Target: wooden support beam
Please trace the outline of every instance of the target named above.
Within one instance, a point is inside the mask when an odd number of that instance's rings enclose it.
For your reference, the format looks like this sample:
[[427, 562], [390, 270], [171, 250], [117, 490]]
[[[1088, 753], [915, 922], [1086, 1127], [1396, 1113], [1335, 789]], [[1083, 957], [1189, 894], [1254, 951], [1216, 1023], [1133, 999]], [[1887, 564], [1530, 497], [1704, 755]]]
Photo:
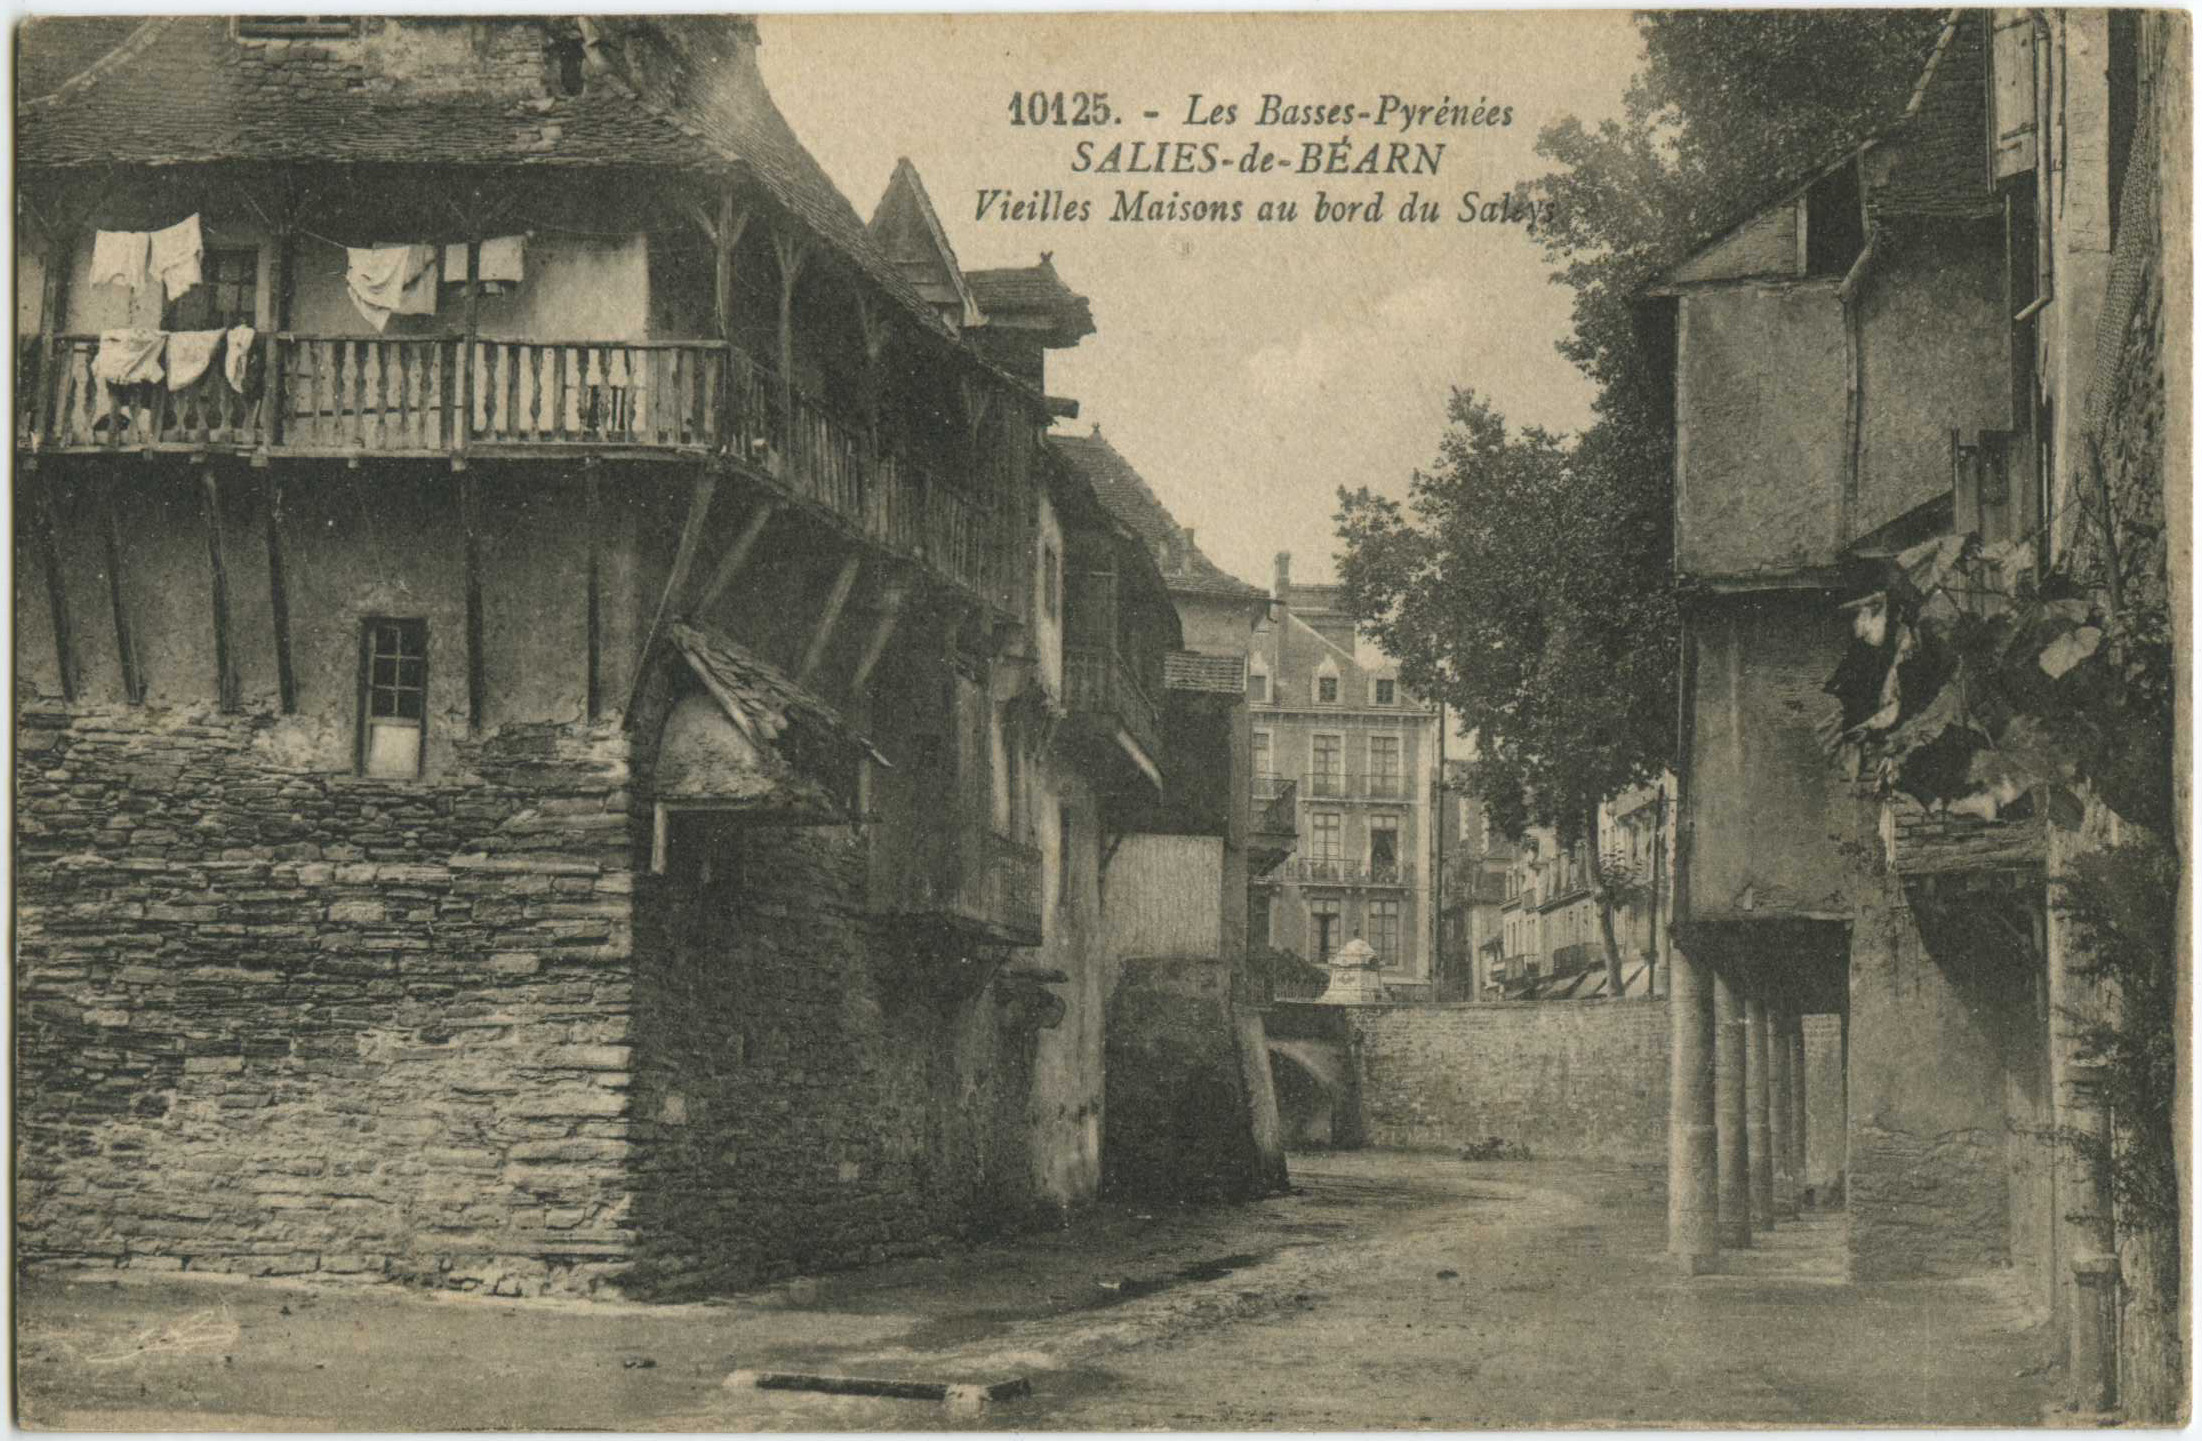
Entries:
[[760, 501], [752, 511], [743, 529], [724, 555], [689, 613], [698, 616], [707, 614], [733, 580], [778, 509], [778, 502], [769, 498]]
[[126, 698], [132, 705], [144, 703], [145, 685], [136, 650], [121, 574], [121, 534], [114, 494], [118, 481], [110, 475], [101, 486], [101, 501], [105, 567], [118, 654]]
[[587, 553], [586, 590], [586, 717], [592, 724], [600, 718], [602, 701], [601, 543], [601, 487], [596, 467], [592, 466], [585, 471], [585, 517]]
[[77, 698], [78, 688], [70, 615], [59, 551], [59, 521], [53, 493], [55, 481], [51, 473], [38, 477], [34, 491], [38, 510], [36, 532], [44, 571], [54, 639], [56, 661], [64, 700], [72, 702]]
[[484, 640], [484, 611], [478, 506], [478, 478], [471, 472], [460, 477], [460, 494], [466, 615], [466, 646], [469, 728], [478, 734], [484, 724], [486, 708], [486, 664]]
[[883, 589], [873, 631], [867, 642], [852, 676], [851, 695], [862, 700], [869, 680], [897, 628], [907, 596], [906, 588], [898, 584], [891, 584]]
[[697, 479], [672, 566], [641, 650], [637, 657], [621, 725], [631, 724], [650, 662], [665, 626], [686, 586], [716, 488], [716, 476], [707, 469]]
[[211, 467], [201, 470], [202, 499], [209, 549], [218, 705], [223, 712], [234, 712], [239, 707], [239, 690], [235, 639], [232, 632], [228, 592], [220, 484], [216, 473]]
[[287, 589], [287, 572], [281, 534], [283, 520], [281, 479], [263, 471], [265, 534], [280, 706], [284, 714], [295, 714], [297, 710], [296, 686]]
[[844, 562], [829, 593], [798, 674], [798, 683], [807, 685], [823, 662], [838, 622], [861, 568], [861, 555], [852, 553]]
[[792, 435], [793, 415], [794, 320], [793, 301], [800, 275], [810, 253], [807, 239], [799, 232], [782, 227], [772, 237], [780, 272], [778, 327], [779, 386], [783, 415]]

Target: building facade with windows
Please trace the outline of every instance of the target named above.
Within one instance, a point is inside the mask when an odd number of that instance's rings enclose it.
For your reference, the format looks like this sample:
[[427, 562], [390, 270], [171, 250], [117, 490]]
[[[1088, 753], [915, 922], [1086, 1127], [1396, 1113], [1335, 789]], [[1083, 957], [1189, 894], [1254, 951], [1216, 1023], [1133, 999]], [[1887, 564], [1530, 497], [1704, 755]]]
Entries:
[[1294, 855], [1256, 889], [1252, 929], [1271, 944], [1319, 964], [1355, 936], [1367, 941], [1380, 960], [1386, 991], [1402, 998], [1430, 998], [1437, 992], [1437, 922], [1430, 900], [1435, 855], [1438, 710], [1403, 689], [1393, 666], [1357, 639], [1355, 620], [1339, 607], [1339, 587], [1293, 585], [1288, 554], [1278, 555], [1269, 612], [1252, 639], [1248, 657], [1248, 697], [1252, 723], [1252, 766], [1260, 791], [1292, 806], [1297, 839]]
[[[1111, 925], [1168, 913], [1199, 964], [1228, 970], [1245, 887], [1233, 694], [1172, 684], [1182, 632], [1156, 567], [1048, 450], [1044, 357], [1093, 329], [1051, 267], [964, 275], [910, 171], [867, 225], [803, 148], [765, 92], [746, 18], [171, 17], [35, 20], [19, 36], [15, 559], [17, 1235], [27, 1261], [396, 1278], [457, 1289], [668, 1294], [857, 1263], [1044, 1218], [1118, 1180], [1244, 1190], [1251, 1131], [1185, 1132], [1109, 1079], [1244, 1094], [1225, 1000], [1195, 1052], [1109, 1026], [1125, 982]], [[1102, 898], [1109, 853], [1169, 860], [1126, 870]]]

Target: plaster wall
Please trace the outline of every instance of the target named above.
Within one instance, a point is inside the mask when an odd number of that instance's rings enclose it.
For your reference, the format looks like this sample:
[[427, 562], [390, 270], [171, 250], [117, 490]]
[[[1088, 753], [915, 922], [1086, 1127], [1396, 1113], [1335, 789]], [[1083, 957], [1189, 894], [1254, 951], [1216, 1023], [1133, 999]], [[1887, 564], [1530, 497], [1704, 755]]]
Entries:
[[[1883, 244], [1888, 257], [1870, 272], [1858, 296], [1864, 427], [1856, 500], [1844, 539], [1865, 535], [1952, 488], [1950, 433], [2011, 428], [2010, 329], [2005, 306], [2001, 226], [1991, 223], [1944, 226]], [[1825, 399], [1831, 407], [1841, 395], [1839, 388]]]
[[1822, 691], [1847, 641], [1843, 618], [1822, 592], [1759, 592], [1705, 603], [1687, 621], [1695, 654], [1688, 776], [1683, 791], [1686, 888], [1676, 919], [1698, 921], [1791, 915], [1842, 915], [1848, 910], [1845, 875], [1858, 864], [1859, 813], [1813, 730], [1836, 703]]
[[1847, 464], [1844, 405], [1846, 386], [1844, 323], [1834, 278], [1777, 285], [1746, 285], [1689, 292], [1678, 303], [1676, 566], [1683, 576], [1706, 578], [1781, 571], [1826, 561], [1841, 541], [1843, 473]]

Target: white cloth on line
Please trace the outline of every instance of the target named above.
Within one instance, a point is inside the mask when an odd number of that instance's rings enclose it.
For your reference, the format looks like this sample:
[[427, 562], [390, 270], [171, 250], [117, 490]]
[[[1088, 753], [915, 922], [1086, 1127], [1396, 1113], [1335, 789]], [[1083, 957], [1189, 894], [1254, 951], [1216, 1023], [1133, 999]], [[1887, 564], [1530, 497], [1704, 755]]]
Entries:
[[126, 231], [98, 231], [95, 237], [90, 277], [91, 283], [134, 289], [143, 284], [147, 274], [150, 237], [146, 232]]
[[168, 348], [168, 386], [171, 391], [180, 391], [195, 383], [207, 373], [217, 348], [223, 341], [226, 332], [219, 330], [170, 333]]
[[119, 385], [137, 385], [159, 383], [164, 375], [162, 360], [168, 336], [161, 331], [111, 330], [103, 332], [90, 369], [94, 379], [92, 415], [95, 422], [111, 413], [113, 406], [112, 388]]
[[93, 365], [93, 377], [109, 384], [138, 384], [160, 382], [164, 377], [162, 357], [168, 337], [164, 331], [123, 330], [103, 331]]
[[357, 310], [378, 331], [384, 330], [391, 314], [435, 314], [436, 306], [434, 267], [437, 253], [432, 245], [348, 247], [347, 287]]
[[177, 224], [150, 234], [150, 268], [161, 280], [166, 298], [173, 300], [200, 283], [202, 278], [203, 237], [199, 215], [193, 214]]
[[[484, 239], [481, 243], [479, 273], [475, 278], [486, 283], [516, 284], [524, 279], [525, 234]], [[446, 245], [444, 259], [444, 279], [448, 282], [463, 282], [466, 278], [467, 244]]]
[[255, 329], [248, 325], [239, 325], [229, 330], [225, 337], [224, 370], [225, 378], [232, 389], [241, 395], [245, 392], [249, 365], [256, 340]]

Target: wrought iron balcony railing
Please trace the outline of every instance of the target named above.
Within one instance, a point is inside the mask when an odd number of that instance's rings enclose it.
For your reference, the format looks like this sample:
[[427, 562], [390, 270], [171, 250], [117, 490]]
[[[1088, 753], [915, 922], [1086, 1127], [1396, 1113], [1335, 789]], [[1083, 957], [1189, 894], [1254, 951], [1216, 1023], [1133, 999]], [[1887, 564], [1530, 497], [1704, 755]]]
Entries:
[[1287, 862], [1285, 878], [1304, 884], [1407, 888], [1414, 886], [1415, 868], [1411, 861], [1385, 865], [1335, 859], [1310, 858], [1302, 856]]

